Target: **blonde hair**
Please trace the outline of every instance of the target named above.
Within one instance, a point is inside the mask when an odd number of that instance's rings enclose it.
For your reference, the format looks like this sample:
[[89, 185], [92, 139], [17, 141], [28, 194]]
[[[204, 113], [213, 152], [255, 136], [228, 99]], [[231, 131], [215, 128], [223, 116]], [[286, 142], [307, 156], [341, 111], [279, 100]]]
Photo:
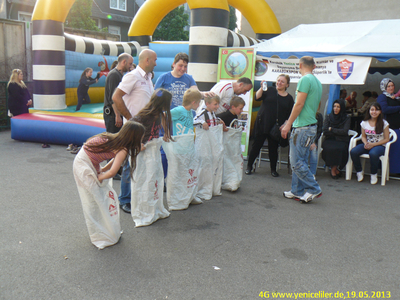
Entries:
[[20, 82], [18, 79], [19, 74], [20, 74], [23, 72], [19, 69], [13, 69], [11, 74], [10, 79], [7, 85], [7, 87], [8, 87], [10, 83], [15, 83], [19, 85], [19, 86], [23, 88], [27, 88], [25, 84], [22, 80]]
[[194, 102], [199, 103], [202, 97], [201, 93], [196, 89], [189, 89], [184, 93], [183, 97], [183, 101], [182, 105], [185, 106], [187, 106], [193, 103]]
[[216, 95], [212, 97], [205, 97], [204, 99], [205, 103], [211, 104], [214, 101], [216, 101], [219, 105], [220, 101], [220, 97], [217, 95]]

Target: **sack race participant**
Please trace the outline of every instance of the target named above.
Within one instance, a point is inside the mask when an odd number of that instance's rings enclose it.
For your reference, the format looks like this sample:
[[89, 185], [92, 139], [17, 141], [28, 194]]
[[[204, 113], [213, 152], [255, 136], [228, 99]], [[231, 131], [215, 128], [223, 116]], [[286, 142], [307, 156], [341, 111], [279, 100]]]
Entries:
[[241, 146], [241, 142], [243, 127], [236, 128], [232, 125], [238, 121], [234, 120], [226, 132], [223, 133], [223, 145], [224, 149], [223, 158], [223, 166], [222, 189], [225, 190], [232, 191], [236, 191], [240, 186], [242, 180], [243, 168], [243, 158]]
[[207, 130], [200, 128], [196, 128], [196, 137], [195, 144], [196, 154], [199, 160], [199, 170], [198, 191], [196, 197], [203, 200], [210, 200], [214, 196], [221, 195], [222, 174], [223, 158], [223, 125], [221, 124], [216, 126], [211, 127]]
[[[141, 142], [144, 132], [144, 127], [140, 124], [129, 120], [121, 129], [119, 133], [114, 134], [108, 133], [103, 133], [88, 139], [76, 156], [73, 165], [73, 171], [78, 190], [81, 200], [84, 214], [91, 241], [99, 249], [116, 244], [121, 236], [121, 232], [119, 208], [116, 198], [117, 194], [112, 187], [109, 179], [115, 176], [124, 161], [129, 153], [131, 157], [131, 177], [135, 168], [137, 155], [141, 150]], [[108, 159], [112, 159], [107, 165], [101, 168], [99, 163]]]
[[186, 134], [173, 137], [175, 142], [163, 143], [162, 145], [169, 162], [169, 167], [167, 179], [167, 201], [169, 210], [180, 210], [187, 209], [190, 204], [198, 204], [202, 203], [201, 199], [195, 199], [198, 187], [198, 182], [199, 162], [196, 154], [194, 142], [194, 134]]
[[146, 150], [142, 152], [135, 174], [134, 179], [131, 183], [131, 214], [136, 226], [146, 226], [151, 224], [160, 218], [165, 218], [169, 216], [169, 212], [163, 207], [163, 198], [164, 178], [161, 160], [160, 148], [162, 141], [158, 136], [162, 127], [165, 133], [162, 139], [167, 142], [172, 141], [170, 131], [172, 124], [170, 110], [172, 95], [167, 91], [163, 89], [157, 89], [153, 94], [148, 104], [133, 117], [134, 120], [144, 125], [145, 131], [143, 142], [146, 146]]
[[155, 138], [148, 142], [145, 150], [139, 153], [136, 169], [131, 182], [131, 193], [132, 197], [131, 204], [131, 214], [136, 227], [145, 226], [150, 225], [159, 219], [168, 217], [170, 214], [164, 206], [163, 201], [163, 196], [164, 178], [160, 152], [162, 140], [161, 138]]

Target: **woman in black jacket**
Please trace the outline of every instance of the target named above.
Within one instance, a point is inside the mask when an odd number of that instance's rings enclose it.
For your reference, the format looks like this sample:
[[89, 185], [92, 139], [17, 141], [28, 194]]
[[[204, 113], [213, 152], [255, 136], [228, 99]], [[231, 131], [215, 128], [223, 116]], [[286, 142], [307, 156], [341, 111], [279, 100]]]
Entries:
[[268, 87], [268, 90], [263, 91], [262, 86], [264, 81], [262, 81], [260, 89], [256, 93], [256, 100], [258, 101], [263, 100], [262, 104], [256, 118], [254, 129], [254, 141], [251, 149], [249, 155], [247, 168], [245, 174], [250, 175], [252, 172], [254, 162], [258, 155], [266, 139], [268, 139], [268, 148], [270, 163], [271, 174], [274, 178], [279, 176], [276, 170], [279, 143], [270, 137], [270, 132], [276, 122], [277, 114], [277, 105], [278, 107], [278, 124], [281, 125], [289, 118], [294, 103], [293, 98], [286, 90], [289, 86], [290, 82], [290, 76], [282, 74], [277, 77], [276, 87]]
[[332, 112], [325, 119], [323, 128], [323, 132], [325, 139], [322, 144], [322, 157], [327, 166], [331, 167], [331, 177], [334, 179], [338, 179], [341, 175], [340, 169], [344, 168], [348, 160], [348, 152], [349, 140], [348, 131], [350, 127], [350, 119], [347, 115], [345, 109], [345, 104], [343, 100], [334, 100]]

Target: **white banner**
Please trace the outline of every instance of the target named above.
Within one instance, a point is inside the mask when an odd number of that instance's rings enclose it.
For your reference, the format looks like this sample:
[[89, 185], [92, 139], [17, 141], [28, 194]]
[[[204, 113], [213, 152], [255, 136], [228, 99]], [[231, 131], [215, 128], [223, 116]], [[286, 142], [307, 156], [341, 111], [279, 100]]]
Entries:
[[[335, 56], [337, 57], [314, 58], [316, 65], [313, 73], [323, 84], [363, 85], [364, 84], [371, 61], [371, 57], [347, 56]], [[299, 66], [299, 59], [285, 59], [265, 57], [257, 55], [255, 73], [255, 80], [261, 81], [262, 80], [273, 82], [275, 82], [279, 74], [289, 74], [291, 82], [297, 83], [301, 77]]]

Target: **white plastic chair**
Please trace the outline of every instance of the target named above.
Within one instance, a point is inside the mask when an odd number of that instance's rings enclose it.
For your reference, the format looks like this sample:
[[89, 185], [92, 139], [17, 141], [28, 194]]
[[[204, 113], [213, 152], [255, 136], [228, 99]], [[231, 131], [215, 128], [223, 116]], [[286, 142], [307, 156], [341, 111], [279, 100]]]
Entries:
[[[348, 161], [346, 165], [346, 177], [347, 175], [347, 170], [349, 166], [349, 164], [351, 160], [350, 154], [351, 146], [358, 134], [357, 132], [353, 130], [349, 130], [348, 133], [349, 137], [350, 135], [351, 137], [349, 144], [349, 154]], [[322, 133], [319, 140], [318, 141], [318, 150], [317, 167], [319, 162], [319, 161], [322, 151], [323, 133]], [[328, 167], [326, 167], [325, 169], [326, 173], [328, 171]], [[351, 164], [352, 166], [352, 163]]]
[[[258, 168], [260, 168], [261, 158], [262, 158], [262, 154], [269, 154], [268, 147], [268, 141], [266, 140], [263, 145], [261, 149], [260, 150], [259, 155], [257, 159], [258, 160], [257, 165]], [[282, 169], [281, 168], [281, 146], [278, 146], [278, 170]]]
[[[394, 130], [390, 129], [389, 130], [389, 142], [386, 143], [385, 147], [385, 151], [384, 155], [380, 156], [380, 158], [382, 166], [381, 185], [385, 187], [386, 181], [387, 180], [389, 180], [389, 157], [390, 145], [396, 141], [397, 139], [397, 135]], [[349, 159], [350, 165], [349, 162], [346, 168], [346, 180], [351, 180], [353, 165], [351, 158]], [[359, 157], [363, 158], [362, 163], [362, 167], [364, 171], [365, 168], [365, 163], [366, 159], [370, 159], [369, 154], [363, 154]], [[349, 145], [353, 146], [349, 149], [349, 153], [350, 155], [350, 150], [356, 146], [357, 145], [357, 141], [361, 140], [361, 134], [359, 137], [355, 138], [351, 144]]]

